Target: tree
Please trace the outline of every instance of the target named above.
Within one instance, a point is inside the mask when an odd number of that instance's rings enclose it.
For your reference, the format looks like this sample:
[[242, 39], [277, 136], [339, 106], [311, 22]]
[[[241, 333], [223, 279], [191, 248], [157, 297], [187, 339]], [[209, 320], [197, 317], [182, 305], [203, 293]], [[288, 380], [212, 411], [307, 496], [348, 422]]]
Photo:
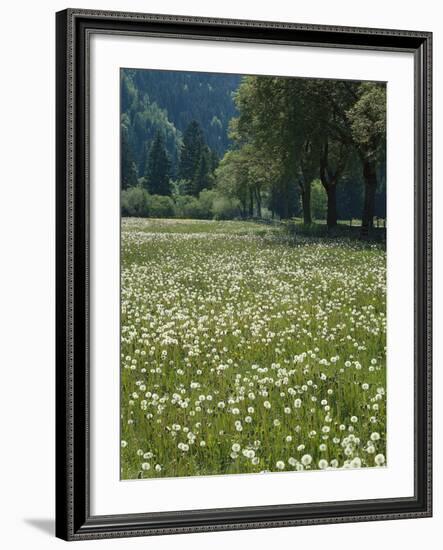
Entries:
[[311, 136], [306, 138], [301, 149], [299, 161], [298, 178], [297, 178], [302, 202], [303, 220], [305, 225], [312, 224], [312, 183], [318, 172], [318, 153], [316, 140]]
[[270, 77], [259, 77], [249, 76], [244, 78], [235, 96], [235, 100], [240, 116], [231, 124], [231, 137], [240, 147], [247, 144], [255, 151], [255, 159], [270, 159], [274, 164], [273, 179], [269, 184], [269, 205], [272, 211], [277, 213], [283, 218], [290, 217], [293, 206], [291, 202], [291, 187], [296, 179], [294, 159], [300, 148], [299, 137], [289, 130], [297, 105], [290, 101], [288, 91], [289, 79]]
[[213, 185], [214, 180], [213, 175], [212, 161], [213, 161], [209, 148], [205, 145], [204, 145], [201, 151], [199, 159], [197, 164], [195, 170], [192, 180], [192, 193], [189, 194], [197, 195], [204, 189], [210, 189]]
[[358, 83], [350, 81], [318, 80], [306, 81], [305, 88], [305, 95], [303, 103], [303, 114], [308, 123], [308, 134], [313, 142], [315, 153], [318, 157], [316, 174], [319, 178], [327, 196], [327, 224], [330, 228], [337, 225], [337, 188], [345, 170], [350, 153], [353, 147], [351, 127], [346, 112], [354, 105]]
[[365, 192], [362, 219], [362, 237], [367, 237], [372, 228], [375, 209], [375, 201], [377, 186], [377, 166], [385, 156], [386, 126], [386, 85], [366, 82], [359, 85], [356, 102], [347, 112], [352, 131], [352, 136], [362, 163], [362, 172], [365, 183]]
[[327, 215], [327, 197], [325, 194], [324, 189], [320, 180], [317, 179], [312, 182], [311, 189], [311, 201], [312, 215], [314, 219], [323, 220]]
[[[329, 228], [336, 226], [338, 217], [337, 210], [337, 186], [346, 166], [348, 154], [348, 147], [343, 143], [332, 142], [332, 147], [327, 135], [320, 151], [320, 171], [319, 169], [320, 180], [327, 194], [327, 224]], [[335, 157], [335, 166], [331, 164], [331, 157]]]
[[297, 194], [294, 189], [294, 184], [298, 185], [302, 200], [304, 223], [311, 224], [311, 183], [318, 173], [318, 148], [319, 144], [318, 133], [319, 124], [318, 109], [313, 107], [312, 96], [312, 82], [301, 79], [274, 77], [245, 77], [235, 97], [239, 114], [238, 121], [233, 127], [238, 141], [250, 143], [260, 152], [263, 158], [272, 159], [278, 166], [270, 190], [270, 206], [273, 211], [277, 211], [282, 218], [290, 218], [295, 212]]
[[181, 149], [178, 175], [180, 179], [186, 180], [188, 184], [187, 194], [198, 195], [198, 190], [194, 188], [194, 182], [201, 158], [204, 145], [204, 140], [202, 131], [197, 121], [193, 120], [187, 127], [183, 137], [183, 143]]
[[186, 182], [185, 189], [185, 194], [196, 196], [204, 189], [208, 189], [212, 187], [214, 182], [214, 170], [218, 163], [218, 159], [215, 153], [212, 152], [205, 142], [203, 133], [198, 123], [194, 120], [188, 126], [185, 132], [181, 149], [181, 153], [179, 167], [179, 178]]
[[128, 135], [128, 118], [123, 115], [121, 125], [121, 164], [120, 162], [121, 170], [121, 188], [124, 190], [137, 185], [137, 171], [131, 148], [129, 144]]
[[219, 194], [229, 199], [238, 199], [240, 211], [242, 217], [246, 217], [248, 212], [247, 168], [240, 150], [230, 150], [224, 156], [215, 172], [217, 184], [216, 188]]
[[121, 196], [121, 206], [122, 216], [126, 216], [147, 217], [149, 214], [149, 195], [146, 190], [139, 187], [133, 187], [129, 189], [123, 190]]
[[[243, 217], [262, 216], [262, 209], [263, 193], [272, 194], [272, 185], [279, 179], [279, 173], [274, 162], [266, 157], [250, 143], [246, 143], [241, 147], [228, 151], [223, 158], [215, 172], [216, 180], [216, 189], [219, 193], [228, 197], [238, 199]], [[276, 203], [273, 210], [280, 215], [279, 207]], [[274, 198], [278, 197], [276, 192]]]
[[158, 131], [149, 152], [148, 159], [146, 165], [145, 178], [147, 186], [147, 190], [154, 195], [170, 195], [171, 191], [170, 180], [169, 176], [170, 172], [170, 161], [167, 154], [164, 142], [164, 139], [160, 131]]

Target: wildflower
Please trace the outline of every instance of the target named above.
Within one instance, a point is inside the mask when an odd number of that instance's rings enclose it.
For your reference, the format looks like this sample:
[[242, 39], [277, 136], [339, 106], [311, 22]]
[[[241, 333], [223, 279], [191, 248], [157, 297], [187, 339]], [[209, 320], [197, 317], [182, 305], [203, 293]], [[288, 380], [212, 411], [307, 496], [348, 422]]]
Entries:
[[378, 454], [374, 457], [374, 461], [377, 466], [382, 466], [385, 462], [385, 458], [383, 454]]
[[304, 454], [301, 459], [301, 463], [305, 466], [310, 465], [312, 462], [312, 456], [308, 454]]

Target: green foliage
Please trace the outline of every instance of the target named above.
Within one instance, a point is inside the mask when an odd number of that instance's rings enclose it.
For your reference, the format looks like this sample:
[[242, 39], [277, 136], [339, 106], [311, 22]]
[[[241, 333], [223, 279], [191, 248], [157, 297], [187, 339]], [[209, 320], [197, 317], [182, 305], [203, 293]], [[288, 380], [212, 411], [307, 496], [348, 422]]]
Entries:
[[146, 165], [150, 148], [156, 134], [160, 131], [165, 139], [165, 145], [172, 162], [172, 167], [173, 172], [177, 165], [181, 141], [181, 133], [169, 119], [167, 111], [159, 106], [157, 102], [153, 101], [145, 90], [140, 89], [134, 79], [134, 70], [122, 69], [121, 74], [121, 108], [122, 118], [124, 117], [131, 154], [136, 165], [138, 174], [144, 174], [146, 170]]
[[165, 145], [171, 160], [171, 172], [173, 177], [177, 177], [177, 171], [182, 140], [182, 135], [191, 121], [196, 119], [204, 131], [209, 147], [219, 155], [223, 154], [229, 144], [227, 132], [228, 121], [235, 115], [235, 106], [230, 95], [238, 86], [240, 78], [235, 75], [222, 75], [177, 71], [168, 71], [121, 69], [121, 113], [128, 117], [128, 139], [138, 173], [144, 174], [147, 151], [157, 132], [161, 131], [165, 138]]
[[362, 171], [365, 184], [365, 192], [364, 205], [362, 213], [362, 236], [367, 237], [373, 226], [373, 221], [376, 210], [376, 198], [379, 176], [378, 164], [385, 164], [386, 146], [386, 84], [368, 83], [361, 83], [358, 90], [358, 98], [354, 105], [347, 111], [348, 118], [351, 124], [352, 136], [362, 162]]
[[175, 206], [173, 201], [170, 197], [161, 195], [151, 195], [144, 189], [140, 187], [133, 187], [122, 191], [121, 196], [121, 208], [122, 216], [135, 217], [158, 217], [163, 218], [174, 217], [175, 213]]
[[224, 196], [219, 196], [214, 199], [212, 210], [214, 215], [215, 220], [223, 220], [234, 219], [241, 215], [241, 208], [240, 203], [237, 199]]
[[203, 219], [207, 217], [204, 212], [200, 202], [198, 198], [191, 195], [184, 195], [176, 197], [175, 210], [176, 216], [180, 218], [199, 219]]
[[175, 201], [175, 215], [180, 218], [199, 219], [212, 219], [213, 215], [213, 204], [217, 197], [215, 192], [211, 190], [204, 190], [200, 193], [198, 198], [190, 195], [176, 196]]
[[187, 128], [183, 138], [183, 143], [181, 149], [179, 172], [179, 177], [185, 182], [184, 189], [185, 194], [190, 195], [198, 196], [201, 190], [209, 188], [213, 185], [214, 156], [206, 144], [204, 138], [202, 130], [197, 121], [192, 121]]
[[122, 191], [121, 196], [121, 206], [122, 216], [147, 217], [149, 214], [149, 203], [150, 197], [146, 190], [139, 187], [134, 187]]
[[217, 197], [217, 193], [213, 190], [205, 189], [200, 192], [199, 196], [199, 200], [203, 214], [203, 217], [210, 220], [213, 216], [213, 204]]
[[150, 195], [148, 199], [148, 205], [149, 217], [162, 218], [166, 218], [173, 217], [175, 212], [173, 200], [170, 197], [162, 195]]
[[146, 190], [141, 187], [133, 187], [122, 191], [121, 198], [121, 208], [122, 216], [133, 217], [168, 218], [202, 219], [211, 219], [215, 216], [218, 219], [232, 219], [239, 216], [239, 206], [237, 200], [218, 195], [216, 191], [212, 190], [204, 190], [200, 193], [198, 198], [191, 195], [175, 195], [174, 198], [162, 195], [151, 195]]
[[209, 189], [213, 186], [214, 180], [212, 163], [213, 159], [210, 150], [205, 146], [202, 150], [196, 169], [193, 179], [193, 188], [196, 193], [200, 193], [203, 189]]
[[133, 157], [131, 149], [129, 145], [128, 136], [127, 118], [123, 116], [122, 118], [121, 131], [121, 188], [126, 189], [137, 184], [137, 171], [136, 164]]
[[355, 143], [364, 157], [369, 160], [374, 160], [385, 152], [386, 120], [386, 86], [378, 84], [366, 82], [359, 85], [359, 98], [346, 113], [351, 124], [352, 136]]
[[[255, 156], [273, 160], [274, 168], [269, 182], [265, 182], [263, 190], [267, 197], [267, 205], [282, 218], [291, 218], [296, 208], [294, 202], [301, 199], [305, 223], [311, 223], [311, 183], [319, 176], [330, 197], [328, 205], [327, 223], [336, 224], [337, 211], [335, 198], [337, 194], [336, 189], [344, 173], [349, 157], [353, 150], [365, 151], [366, 159], [371, 150], [385, 150], [382, 138], [384, 134], [385, 85], [347, 81], [315, 80], [276, 77], [249, 76], [244, 78], [235, 96], [239, 117], [231, 122], [231, 137], [240, 149], [248, 145], [256, 152]], [[292, 192], [295, 185], [299, 188], [297, 193]]]
[[183, 141], [181, 149], [179, 172], [179, 178], [192, 182], [194, 178], [204, 145], [204, 139], [202, 131], [198, 123], [195, 120], [190, 123], [185, 132], [183, 137]]
[[312, 215], [314, 219], [325, 219], [327, 212], [327, 196], [325, 191], [320, 180], [318, 178], [312, 182], [311, 191], [311, 203]]
[[[314, 220], [326, 219], [330, 227], [336, 226], [338, 218], [360, 218], [368, 224], [374, 215], [386, 215], [385, 135], [386, 131], [386, 85], [378, 83], [262, 76], [233, 77], [229, 75], [123, 69], [121, 75], [122, 139], [121, 146], [122, 156], [121, 169], [122, 189], [141, 185], [152, 194], [173, 196], [175, 215], [206, 218], [216, 215], [220, 217], [262, 217], [265, 208], [273, 218], [289, 219], [302, 213], [304, 222], [308, 225]], [[215, 194], [202, 206], [202, 191], [213, 189]], [[369, 184], [372, 189], [369, 203], [365, 194]], [[362, 215], [363, 203], [370, 205]], [[229, 121], [229, 140], [226, 134]]]
[[151, 194], [164, 195], [171, 195], [171, 190], [169, 177], [170, 171], [170, 162], [165, 148], [163, 136], [158, 131], [149, 153], [145, 175], [148, 189]]

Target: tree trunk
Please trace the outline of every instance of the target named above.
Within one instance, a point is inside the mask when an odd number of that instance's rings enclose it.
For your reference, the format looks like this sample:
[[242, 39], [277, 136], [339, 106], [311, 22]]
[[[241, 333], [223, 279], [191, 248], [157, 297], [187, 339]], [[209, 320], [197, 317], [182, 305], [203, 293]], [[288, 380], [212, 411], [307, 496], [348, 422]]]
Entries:
[[249, 210], [248, 215], [249, 213], [249, 218], [253, 218], [254, 213], [253, 210], [253, 194], [252, 189], [249, 189]]
[[326, 190], [327, 194], [327, 226], [330, 228], [337, 226], [337, 210], [336, 191], [336, 187], [335, 183], [327, 186]]
[[240, 199], [240, 200], [241, 209], [240, 207], [241, 212], [241, 216], [244, 220], [247, 216], [247, 210], [246, 203], [246, 199]]
[[312, 223], [311, 208], [311, 182], [303, 184], [302, 190], [302, 198], [303, 220], [305, 225], [309, 225]]
[[256, 186], [255, 189], [256, 206], [257, 212], [257, 217], [260, 218], [262, 217], [261, 206], [261, 194], [260, 190], [258, 186]]
[[364, 238], [368, 237], [370, 232], [373, 227], [373, 222], [375, 207], [375, 198], [377, 183], [377, 179], [375, 166], [369, 161], [365, 160], [363, 164], [363, 175], [365, 183], [365, 192], [362, 219], [361, 236]]
[[280, 218], [283, 219], [289, 219], [289, 199], [288, 186], [288, 182], [286, 179], [283, 181], [282, 190], [282, 209], [280, 213]]

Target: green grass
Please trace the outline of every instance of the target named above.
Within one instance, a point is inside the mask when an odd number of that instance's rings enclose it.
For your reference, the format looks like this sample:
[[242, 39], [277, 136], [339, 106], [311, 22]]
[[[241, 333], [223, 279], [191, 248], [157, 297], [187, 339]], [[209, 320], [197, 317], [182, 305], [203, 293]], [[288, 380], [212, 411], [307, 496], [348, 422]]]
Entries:
[[386, 331], [386, 256], [383, 246], [344, 238], [290, 238], [282, 228], [249, 222], [227, 221], [124, 219], [122, 226], [121, 397], [121, 479], [221, 474], [302, 469], [372, 467], [386, 458], [386, 382], [385, 359]]

